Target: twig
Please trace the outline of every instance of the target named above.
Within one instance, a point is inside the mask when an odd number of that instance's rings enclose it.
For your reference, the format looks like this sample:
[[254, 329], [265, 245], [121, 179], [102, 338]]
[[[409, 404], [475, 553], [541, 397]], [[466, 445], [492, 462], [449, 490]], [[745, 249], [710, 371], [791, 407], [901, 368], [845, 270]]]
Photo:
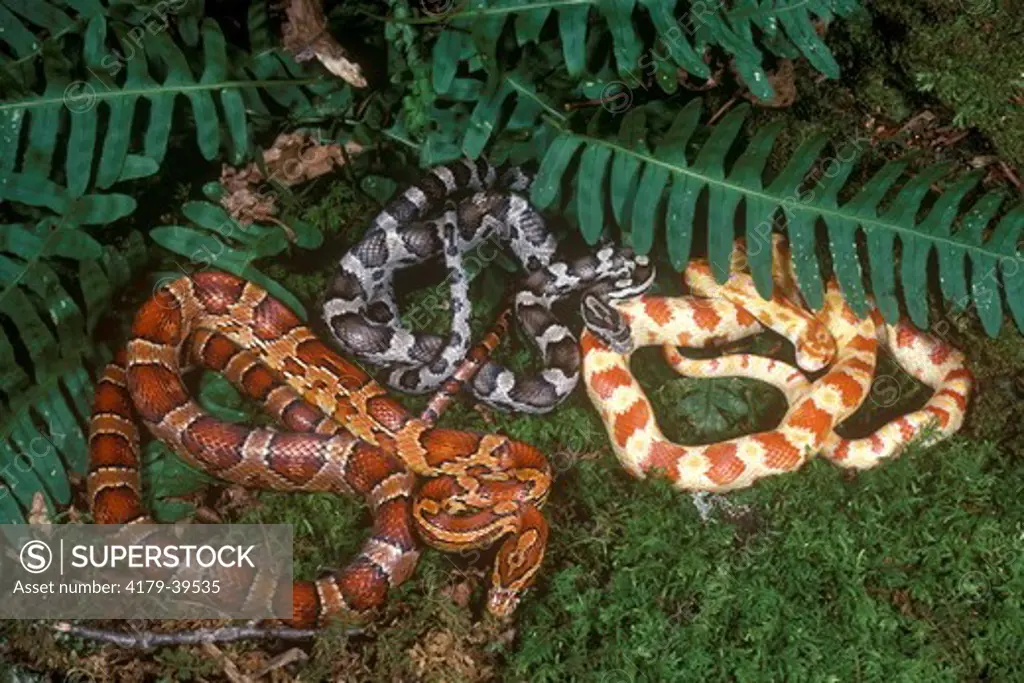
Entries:
[[971, 133], [967, 130], [962, 130], [952, 136], [941, 141], [941, 144], [947, 147], [951, 147], [965, 138]]
[[[300, 640], [313, 638], [319, 631], [315, 629], [298, 629], [286, 627], [233, 626], [164, 633], [149, 631], [137, 631], [131, 632], [100, 629], [63, 622], [53, 625], [56, 631], [84, 639], [110, 643], [128, 648], [147, 649], [161, 646], [223, 642], [231, 642], [246, 639], [267, 639]], [[351, 635], [362, 633], [364, 629], [354, 627], [345, 631]]]
[[1003, 173], [1007, 178], [1019, 191], [1023, 189], [1021, 180], [1009, 165], [1005, 161], [1001, 160], [998, 162]]
[[738, 97], [734, 95], [708, 120], [707, 125], [709, 126], [715, 123], [738, 101]]
[[231, 659], [212, 643], [206, 642], [200, 645], [204, 653], [212, 658], [221, 662], [222, 668], [226, 678], [232, 683], [253, 683], [254, 680], [240, 671], [238, 667]]
[[254, 679], [259, 680], [274, 670], [282, 668], [294, 662], [308, 660], [308, 655], [302, 650], [296, 647], [294, 647], [279, 655], [273, 659], [253, 675]]

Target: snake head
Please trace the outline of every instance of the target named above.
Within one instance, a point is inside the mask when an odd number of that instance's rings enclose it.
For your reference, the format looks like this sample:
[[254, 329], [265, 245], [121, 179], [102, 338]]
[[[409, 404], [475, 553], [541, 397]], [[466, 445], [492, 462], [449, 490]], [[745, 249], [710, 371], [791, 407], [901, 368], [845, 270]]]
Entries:
[[828, 366], [833, 360], [837, 352], [836, 342], [834, 338], [822, 324], [811, 324], [807, 334], [799, 339], [796, 344], [796, 355], [797, 365], [807, 372], [816, 372]]
[[587, 293], [582, 297], [581, 306], [581, 314], [588, 329], [592, 332], [603, 342], [610, 346], [617, 354], [629, 354], [633, 348], [630, 328], [616, 309], [608, 302], [591, 293]]
[[509, 588], [501, 588], [496, 586], [492, 586], [488, 593], [487, 606], [488, 612], [499, 619], [507, 619], [512, 615], [519, 605], [522, 595], [519, 591]]

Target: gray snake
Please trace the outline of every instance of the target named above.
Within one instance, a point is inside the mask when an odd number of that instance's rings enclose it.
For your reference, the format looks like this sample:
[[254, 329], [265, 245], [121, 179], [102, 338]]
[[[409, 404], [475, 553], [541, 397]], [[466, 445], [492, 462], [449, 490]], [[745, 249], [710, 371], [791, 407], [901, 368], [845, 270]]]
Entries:
[[[342, 351], [365, 363], [387, 371], [386, 384], [405, 393], [425, 393], [439, 388], [469, 350], [471, 302], [462, 255], [490, 239], [508, 249], [526, 273], [515, 289], [515, 318], [543, 357], [543, 369], [531, 375], [519, 375], [493, 360], [483, 365], [468, 387], [478, 400], [500, 410], [529, 413], [545, 413], [557, 407], [575, 388], [580, 376], [580, 353], [575, 335], [553, 314], [553, 304], [575, 293], [581, 293], [581, 314], [587, 328], [617, 349], [629, 344], [628, 327], [608, 301], [642, 294], [652, 283], [655, 271], [645, 256], [636, 256], [630, 249], [606, 246], [589, 255], [569, 261], [555, 259], [556, 243], [543, 218], [523, 195], [532, 179], [516, 167], [500, 173], [485, 160], [463, 160], [430, 169], [420, 180], [399, 194], [375, 217], [361, 239], [342, 256], [321, 308], [323, 318]], [[409, 330], [402, 323], [393, 285], [397, 272], [441, 256], [449, 273], [451, 328], [447, 336]]]

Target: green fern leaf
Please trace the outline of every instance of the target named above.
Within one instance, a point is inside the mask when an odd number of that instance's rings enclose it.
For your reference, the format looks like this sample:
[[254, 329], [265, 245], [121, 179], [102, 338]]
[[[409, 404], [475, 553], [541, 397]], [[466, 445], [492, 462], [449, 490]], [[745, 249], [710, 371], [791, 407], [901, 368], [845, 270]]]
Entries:
[[[475, 0], [445, 16], [446, 29], [438, 36], [433, 53], [433, 82], [437, 93], [447, 94], [455, 79], [459, 64], [469, 60], [471, 71], [481, 67], [493, 72], [499, 62], [495, 55], [503, 29], [510, 17], [515, 17], [513, 32], [520, 47], [539, 41], [544, 24], [556, 13], [563, 65], [571, 77], [580, 78], [586, 68], [588, 35], [599, 24], [611, 34], [612, 49], [619, 79], [631, 85], [639, 82], [637, 74], [653, 68], [661, 83], [671, 91], [676, 87], [675, 68], [681, 68], [701, 78], [712, 75], [703, 57], [708, 48], [717, 47], [725, 51], [752, 92], [762, 100], [775, 97], [763, 65], [765, 51], [781, 57], [804, 56], [823, 76], [837, 78], [839, 66], [817, 33], [815, 21], [827, 22], [838, 16], [850, 16], [862, 10], [854, 0], [743, 0], [731, 3], [666, 0], [556, 0], [538, 5], [517, 0]], [[648, 21], [656, 39], [651, 45], [644, 38]], [[592, 16], [600, 16], [601, 22], [592, 22]]]
[[[817, 238], [818, 225], [827, 227], [834, 269], [842, 290], [858, 315], [868, 312], [862, 266], [869, 266], [871, 292], [884, 318], [892, 323], [900, 317], [899, 286], [911, 319], [921, 327], [927, 327], [927, 264], [931, 251], [937, 253], [942, 294], [958, 309], [974, 307], [988, 335], [997, 335], [1003, 319], [1003, 299], [1021, 330], [1024, 282], [1024, 257], [1017, 243], [1024, 228], [1024, 208], [1019, 204], [1007, 207], [1002, 193], [985, 193], [966, 208], [964, 202], [979, 180], [975, 174], [954, 182], [938, 195], [930, 190], [950, 172], [946, 165], [931, 166], [906, 179], [907, 161], [888, 162], [859, 187], [848, 186], [859, 155], [842, 151], [826, 162], [821, 179], [812, 174], [828, 141], [816, 136], [803, 142], [769, 183], [763, 182], [764, 168], [781, 128], [774, 124], [761, 129], [745, 142], [738, 141], [748, 110], [746, 106], [735, 109], [709, 131], [694, 156], [687, 148], [697, 126], [700, 104], [691, 104], [677, 114], [667, 133], [654, 145], [645, 107], [635, 108], [624, 118], [615, 140], [592, 133], [563, 132], [545, 152], [531, 198], [541, 207], [554, 205], [564, 185], [577, 188], [566, 204], [590, 242], [599, 236], [606, 207], [595, 207], [595, 197], [607, 197], [613, 219], [642, 254], [651, 251], [658, 226], [664, 223], [668, 260], [679, 271], [688, 263], [698, 199], [707, 196], [708, 255], [718, 281], [726, 279], [738, 215], [743, 215], [752, 275], [762, 296], [771, 296], [771, 250], [765, 247], [777, 222], [786, 226], [797, 282], [807, 303], [816, 310], [823, 304], [823, 282]], [[856, 246], [859, 234], [864, 236], [866, 259], [863, 263]], [[925, 218], [918, 217], [926, 205], [930, 207]], [[840, 195], [853, 197], [840, 203]]]
[[61, 187], [50, 180], [37, 174], [24, 174], [12, 173], [0, 178], [0, 199], [31, 206], [48, 208], [62, 217], [66, 222], [88, 225], [111, 223], [133, 212], [137, 204], [132, 197], [122, 194], [95, 194], [77, 195], [71, 190]]
[[[259, 114], [269, 114], [263, 96], [283, 104], [295, 116], [316, 116], [349, 106], [348, 88], [337, 80], [311, 76], [286, 56], [264, 51], [250, 59], [248, 55], [230, 55], [221, 28], [210, 18], [197, 23], [195, 46], [171, 30], [139, 32], [138, 26], [108, 17], [101, 7], [91, 7], [93, 13], [84, 26], [81, 53], [73, 64], [62, 54], [59, 42], [49, 39], [31, 55], [22, 36], [14, 38], [25, 58], [40, 57], [45, 80], [16, 99], [0, 102], [0, 198], [48, 208], [79, 224], [109, 223], [134, 210], [134, 201], [123, 195], [89, 195], [91, 189], [106, 190], [118, 182], [156, 174], [166, 157], [177, 101], [183, 96], [190, 106], [197, 144], [204, 157], [212, 160], [225, 148], [234, 164], [250, 157], [252, 127], [247, 107]], [[30, 21], [49, 30], [71, 31], [82, 22], [62, 19], [47, 10], [39, 10]], [[132, 134], [145, 114], [142, 150], [133, 149]], [[19, 0], [2, 0], [9, 9], [25, 16]], [[101, 132], [97, 127], [101, 107], [106, 109], [106, 124]], [[136, 21], [152, 20], [151, 12], [139, 12]], [[63, 168], [57, 168], [54, 160], [64, 158]], [[248, 70], [231, 66], [235, 63], [247, 65]]]
[[59, 45], [65, 36], [79, 33], [93, 16], [106, 13], [109, 9], [97, 0], [72, 0], [64, 3], [75, 15], [68, 14], [65, 9], [45, 0], [0, 0], [0, 25], [4, 29], [0, 34], [0, 44], [5, 44], [15, 59], [0, 57], [0, 84], [23, 91], [30, 89], [35, 76], [33, 63], [40, 55], [44, 44]]
[[[284, 253], [290, 246], [289, 235], [281, 225], [267, 226], [257, 224], [243, 225], [234, 220], [221, 206], [208, 202], [188, 202], [183, 207], [183, 212], [197, 227], [177, 225], [163, 226], [152, 229], [148, 234], [159, 245], [189, 260], [181, 265], [178, 272], [163, 274], [162, 279], [176, 278], [197, 269], [212, 268], [221, 269], [257, 283], [285, 303], [305, 320], [306, 312], [300, 301], [285, 288], [253, 265], [255, 260]], [[299, 247], [316, 248], [322, 243], [322, 235], [312, 226], [300, 222], [294, 229]]]
[[[142, 238], [136, 233], [122, 248], [102, 247], [82, 230], [47, 219], [35, 225], [11, 224], [0, 227], [0, 319], [11, 333], [0, 339], [0, 460], [5, 466], [0, 472], [0, 523], [20, 522], [36, 491], [42, 491], [52, 512], [53, 505], [69, 503], [68, 472], [83, 472], [88, 456], [83, 426], [89, 414], [93, 389], [88, 369], [98, 367], [110, 357], [109, 349], [93, 343], [91, 336], [103, 312], [109, 307], [114, 292], [128, 281], [133, 268], [143, 260]], [[56, 265], [65, 262], [75, 263], [74, 268]]]

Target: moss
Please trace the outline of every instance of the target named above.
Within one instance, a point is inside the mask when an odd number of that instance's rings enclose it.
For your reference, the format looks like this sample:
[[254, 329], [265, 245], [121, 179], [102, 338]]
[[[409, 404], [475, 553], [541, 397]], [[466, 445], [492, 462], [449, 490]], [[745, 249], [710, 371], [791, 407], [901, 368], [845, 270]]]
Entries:
[[362, 501], [357, 497], [323, 493], [301, 494], [262, 492], [259, 498], [259, 505], [246, 511], [237, 521], [246, 524], [292, 524], [294, 537], [295, 577], [308, 579], [314, 577], [324, 568], [342, 566], [359, 548], [367, 521], [367, 513]]
[[[318, 184], [304, 190], [300, 199], [290, 210], [297, 213], [298, 217], [319, 227], [326, 235], [351, 240], [365, 229], [369, 217], [379, 209], [373, 200], [360, 190], [347, 178], [329, 177], [321, 180]], [[282, 215], [282, 220], [288, 221], [289, 212]]]
[[[706, 519], [690, 497], [659, 481], [636, 481], [624, 473], [608, 447], [604, 428], [582, 391], [546, 417], [504, 415], [458, 403], [443, 417], [443, 427], [501, 432], [533, 444], [548, 454], [557, 476], [546, 510], [553, 528], [541, 577], [512, 622], [499, 625], [480, 613], [492, 554], [453, 555], [427, 549], [413, 577], [393, 593], [379, 617], [358, 636], [334, 627], [307, 648], [310, 658], [286, 671], [305, 680], [545, 681], [752, 680], [1022, 680], [1024, 675], [1018, 652], [1024, 629], [1019, 597], [1024, 589], [1024, 512], [1019, 505], [1020, 453], [1024, 451], [1024, 346], [1016, 329], [988, 340], [969, 314], [950, 331], [956, 346], [966, 349], [980, 385], [962, 435], [931, 450], [912, 452], [874, 471], [851, 475], [820, 462], [727, 496], [703, 499]], [[1024, 160], [1020, 113], [1002, 108], [1022, 65], [1020, 22], [999, 0], [880, 0], [872, 4], [873, 23], [843, 22], [832, 27], [828, 39], [843, 67], [842, 81], [821, 81], [802, 63], [797, 66], [799, 100], [789, 111], [756, 111], [757, 119], [786, 118], [780, 158], [816, 132], [839, 140], [856, 134], [870, 115], [901, 122], [935, 97], [990, 137], [1007, 159]], [[667, 433], [683, 442], [717, 439], [770, 426], [782, 408], [776, 394], [750, 383], [689, 381], [670, 374], [655, 353], [644, 353], [633, 364]], [[343, 566], [366, 538], [369, 516], [357, 497], [265, 493], [237, 521], [295, 524], [296, 576], [309, 579], [322, 569]], [[288, 210], [325, 231], [324, 247], [267, 265], [265, 270], [315, 311], [337, 258], [365, 227], [378, 206], [343, 178], [321, 180]], [[74, 671], [83, 645], [19, 623], [3, 624], [0, 652], [56, 670]], [[448, 297], [442, 284], [409, 297], [406, 320], [419, 329], [445, 330], [449, 313], [431, 302]], [[155, 665], [204, 677], [212, 665], [193, 648], [161, 654]], [[894, 375], [903, 398], [891, 411], [904, 411], [924, 393], [886, 361], [880, 372]], [[266, 643], [242, 643], [222, 648], [233, 661], [265, 660]], [[848, 428], [859, 434], [885, 417], [869, 405], [849, 421]], [[513, 367], [523, 367], [536, 360], [520, 345], [500, 353]], [[491, 302], [477, 307], [473, 329], [483, 329], [494, 309]], [[967, 13], [962, 3], [988, 3], [989, 13]], [[472, 289], [479, 297], [499, 290], [483, 280]], [[90, 670], [100, 676], [105, 658], [97, 654]], [[423, 398], [401, 398], [412, 411], [423, 405]]]
[[968, 354], [969, 364], [975, 377], [978, 389], [969, 413], [966, 428], [974, 439], [996, 441], [1009, 453], [1024, 453], [1024, 366], [1024, 345], [1018, 330], [1007, 326], [996, 339], [986, 338], [970, 315], [958, 321], [962, 329], [954, 343]]
[[733, 494], [710, 521], [703, 522], [688, 497], [659, 484], [623, 481], [604, 460], [580, 463], [562, 483], [559, 498], [577, 501], [580, 518], [571, 518], [562, 500], [552, 501], [556, 534], [539, 594], [524, 606], [520, 641], [510, 660], [509, 676], [537, 681], [576, 680], [642, 681], [653, 680], [953, 680], [1020, 677], [1021, 666], [1007, 644], [1020, 635], [1019, 613], [1011, 596], [1022, 587], [1017, 542], [1009, 531], [1021, 520], [1000, 502], [1014, 486], [1003, 479], [1013, 469], [992, 446], [967, 445], [963, 440], [849, 480], [825, 464], [815, 463], [797, 475], [760, 484], [756, 489]]
[[879, 113], [883, 113], [888, 117], [896, 121], [902, 121], [908, 118], [912, 112], [911, 105], [903, 91], [891, 83], [889, 75], [883, 69], [871, 69], [863, 77], [857, 88], [856, 93], [870, 108]]
[[1014, 101], [1024, 95], [1024, 15], [1002, 0], [883, 0], [869, 4], [870, 13], [831, 25], [826, 39], [843, 71], [839, 81], [824, 80], [803, 62], [797, 62], [796, 101], [787, 111], [758, 111], [755, 123], [782, 117], [788, 124], [777, 146], [783, 159], [802, 141], [819, 132], [837, 141], [857, 137], [869, 118], [896, 125], [927, 108], [935, 111], [949, 124], [978, 130], [991, 147], [980, 144], [981, 136], [958, 144], [964, 153], [969, 145], [975, 148], [974, 154], [995, 151], [1011, 164], [1024, 165], [1024, 106]]
[[1021, 82], [1024, 78], [1024, 16], [1016, 2], [1002, 0], [882, 0], [872, 4], [880, 34], [889, 37], [889, 56], [904, 70], [917, 92], [937, 97], [955, 113], [953, 124], [977, 128], [985, 134], [1004, 158], [1015, 165], [1024, 164], [1024, 108], [1010, 99], [1020, 95]]
[[166, 649], [159, 652], [155, 655], [156, 661], [168, 671], [174, 672], [174, 681], [201, 681], [208, 680], [211, 675], [219, 672], [222, 667], [221, 663], [207, 654], [201, 654], [190, 648], [184, 649]]

